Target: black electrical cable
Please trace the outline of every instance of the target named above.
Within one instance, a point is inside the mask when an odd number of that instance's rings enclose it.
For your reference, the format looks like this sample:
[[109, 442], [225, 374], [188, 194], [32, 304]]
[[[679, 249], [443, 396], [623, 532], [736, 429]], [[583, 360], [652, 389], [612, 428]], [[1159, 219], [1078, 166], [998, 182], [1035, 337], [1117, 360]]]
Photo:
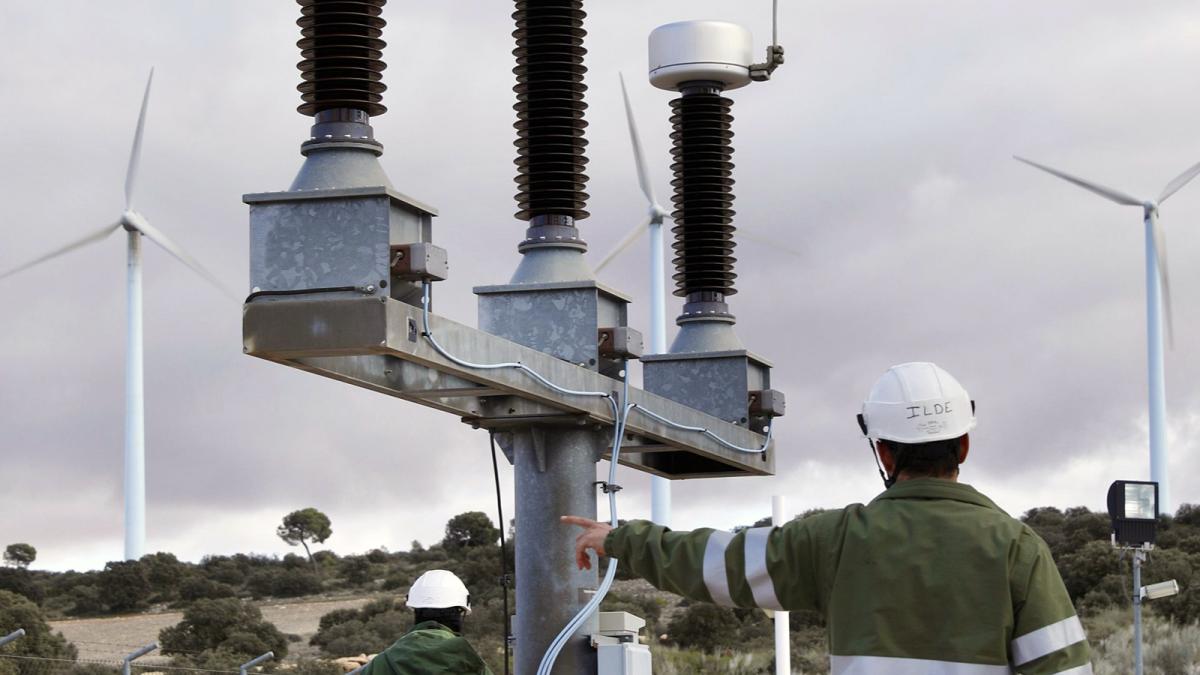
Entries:
[[510, 580], [507, 562], [507, 553], [505, 531], [505, 522], [503, 517], [502, 498], [496, 452], [496, 443], [494, 433], [489, 433], [497, 503], [497, 508], [500, 528], [502, 584], [504, 620], [504, 645], [505, 675], [510, 675], [510, 648], [511, 618], [508, 599]]

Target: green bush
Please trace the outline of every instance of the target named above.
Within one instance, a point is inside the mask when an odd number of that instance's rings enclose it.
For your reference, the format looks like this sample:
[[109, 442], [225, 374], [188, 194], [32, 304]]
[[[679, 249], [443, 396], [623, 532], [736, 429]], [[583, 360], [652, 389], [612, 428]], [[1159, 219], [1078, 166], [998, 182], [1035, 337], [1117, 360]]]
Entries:
[[[74, 660], [77, 655], [77, 649], [60, 634], [53, 633], [40, 608], [26, 597], [7, 591], [0, 590], [0, 635], [6, 635], [22, 627], [27, 632], [24, 637], [4, 647], [3, 653], [13, 655]], [[18, 675], [35, 675], [43, 670], [44, 665], [36, 661], [20, 661], [10, 664]]]
[[271, 650], [278, 660], [283, 660], [288, 651], [286, 638], [274, 625], [264, 620], [258, 608], [234, 598], [219, 599], [200, 599], [185, 611], [179, 624], [161, 630], [159, 639], [164, 655], [185, 655], [191, 653], [211, 652], [207, 658], [220, 658], [231, 653], [243, 657], [242, 662]]
[[145, 609], [152, 593], [152, 589], [146, 574], [145, 566], [139, 561], [115, 561], [107, 563], [98, 583], [100, 601], [112, 612], [129, 612]]
[[734, 612], [730, 609], [707, 603], [698, 603], [690, 606], [669, 623], [667, 633], [670, 639], [681, 647], [691, 647], [707, 652], [736, 646], [738, 642], [737, 634], [741, 624]]
[[32, 576], [25, 568], [0, 568], [0, 590], [6, 591], [20, 595], [40, 606], [45, 600], [45, 593], [34, 581]]
[[181, 583], [179, 590], [179, 597], [188, 602], [204, 599], [211, 599], [235, 597], [237, 592], [232, 586], [203, 577], [190, 577]]

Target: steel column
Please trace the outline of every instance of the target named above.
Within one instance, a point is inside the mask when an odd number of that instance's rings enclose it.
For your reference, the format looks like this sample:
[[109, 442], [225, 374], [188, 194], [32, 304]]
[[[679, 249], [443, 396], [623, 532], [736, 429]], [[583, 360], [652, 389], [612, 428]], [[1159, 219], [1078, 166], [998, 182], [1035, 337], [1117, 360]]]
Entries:
[[[607, 442], [609, 433], [586, 430], [562, 430], [535, 428], [513, 434], [513, 457], [515, 469], [516, 521], [516, 562], [515, 673], [535, 673], [546, 650], [558, 633], [582, 608], [598, 585], [596, 564], [591, 570], [576, 570], [574, 544], [577, 532], [558, 521], [561, 515], [570, 514], [596, 518], [596, 466], [599, 446]], [[596, 653], [588, 645], [587, 635], [596, 631], [593, 620], [563, 649], [552, 672], [556, 675], [573, 675], [596, 672]]]
[[1134, 645], [1134, 655], [1135, 675], [1143, 675], [1142, 630], [1141, 566], [1146, 556], [1146, 552], [1142, 549], [1135, 549], [1133, 553], [1133, 591], [1134, 631], [1133, 641]]
[[1168, 483], [1165, 411], [1165, 393], [1162, 324], [1162, 299], [1159, 266], [1153, 233], [1157, 218], [1157, 211], [1149, 210], [1145, 219], [1145, 228], [1147, 311], [1147, 343], [1148, 365], [1150, 468], [1150, 480], [1158, 482], [1160, 511], [1166, 513], [1173, 513]]
[[144, 444], [143, 315], [141, 232], [128, 230], [127, 295], [126, 411], [124, 459], [124, 517], [125, 525], [124, 556], [125, 560], [137, 560], [143, 555], [145, 540], [145, 469]]

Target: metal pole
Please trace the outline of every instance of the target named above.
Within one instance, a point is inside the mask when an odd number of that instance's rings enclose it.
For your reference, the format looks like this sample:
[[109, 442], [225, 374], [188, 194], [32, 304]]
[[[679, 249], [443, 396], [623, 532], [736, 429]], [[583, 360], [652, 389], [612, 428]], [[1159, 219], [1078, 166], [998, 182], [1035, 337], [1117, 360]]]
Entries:
[[273, 651], [270, 651], [257, 657], [239, 666], [239, 671], [240, 675], [247, 675], [247, 670], [267, 660], [275, 658]]
[[[666, 301], [664, 228], [662, 222], [651, 222], [649, 229], [651, 269], [650, 287], [651, 311], [649, 333], [651, 354], [663, 354], [667, 352], [666, 337]], [[671, 487], [670, 480], [657, 476], [651, 476], [651, 520], [657, 524], [670, 527], [671, 523]]]
[[[790, 644], [790, 613], [777, 610], [774, 614], [775, 657], [775, 674], [780, 675], [790, 675], [791, 671]], [[772, 524], [776, 527], [780, 527], [787, 523], [785, 496], [772, 496]]]
[[1134, 621], [1134, 649], [1135, 675], [1143, 675], [1142, 632], [1142, 609], [1141, 586], [1141, 565], [1146, 555], [1145, 551], [1141, 549], [1135, 549], [1133, 555], [1133, 599]]
[[130, 675], [131, 671], [131, 662], [154, 650], [158, 649], [159, 645], [155, 642], [140, 648], [124, 657], [122, 661], [122, 671], [123, 675]]
[[7, 635], [0, 638], [0, 647], [1, 647], [22, 637], [26, 634], [24, 629], [17, 629], [17, 630]]
[[141, 237], [140, 231], [128, 230], [127, 327], [125, 446], [124, 451], [125, 530], [124, 553], [125, 560], [137, 560], [143, 555], [145, 538], [144, 410], [143, 339], [142, 317], [143, 313]]
[[[558, 522], [561, 514], [575, 514], [596, 518], [596, 467], [599, 443], [606, 442], [607, 433], [581, 430], [530, 429], [513, 434], [516, 502], [516, 557], [515, 672], [523, 675], [535, 673], [545, 652], [558, 633], [582, 608], [598, 585], [598, 569], [577, 570], [574, 555], [575, 530]], [[597, 672], [596, 653], [589, 645], [587, 635], [597, 632], [593, 622], [587, 623], [562, 651], [552, 672], [556, 675], [574, 675]]]
[[1168, 482], [1165, 411], [1165, 393], [1162, 324], [1162, 304], [1159, 266], [1153, 233], [1158, 214], [1150, 209], [1145, 219], [1146, 273], [1147, 299], [1147, 338], [1148, 360], [1150, 465], [1151, 480], [1159, 483], [1159, 503], [1161, 512], [1172, 512]]

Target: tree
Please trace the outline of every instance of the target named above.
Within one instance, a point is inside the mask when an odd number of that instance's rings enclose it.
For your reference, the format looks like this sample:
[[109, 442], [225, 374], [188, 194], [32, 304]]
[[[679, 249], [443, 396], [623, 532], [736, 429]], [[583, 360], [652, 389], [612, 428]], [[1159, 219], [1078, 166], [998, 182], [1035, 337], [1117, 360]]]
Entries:
[[690, 606], [669, 623], [668, 635], [682, 647], [692, 647], [710, 652], [717, 649], [735, 646], [738, 642], [739, 620], [732, 610], [708, 603], [698, 603]]
[[113, 561], [107, 563], [98, 583], [100, 599], [112, 612], [126, 612], [144, 609], [152, 593], [152, 589], [146, 575], [145, 569], [141, 561]]
[[308, 545], [309, 540], [315, 543], [324, 543], [332, 534], [330, 519], [323, 512], [311, 507], [289, 513], [283, 518], [282, 525], [277, 528], [277, 535], [284, 541], [290, 545], [302, 545], [315, 571], [316, 565]]
[[495, 545], [500, 533], [486, 514], [476, 511], [461, 513], [448, 521], [443, 545], [449, 552], [474, 547]]
[[282, 660], [287, 655], [287, 638], [272, 624], [264, 620], [259, 609], [236, 598], [199, 599], [185, 611], [179, 624], [163, 629], [159, 636], [163, 653], [169, 655], [193, 654], [202, 656], [201, 661], [210, 660], [213, 655], [236, 654], [243, 662], [268, 651], [273, 651], [277, 660]]
[[[0, 591], [0, 635], [6, 635], [21, 627], [26, 630], [26, 636], [5, 648], [5, 654], [74, 660], [77, 655], [76, 648], [61, 635], [53, 633], [39, 608], [25, 597], [5, 591]], [[44, 663], [30, 660], [15, 663], [15, 671], [20, 675], [33, 675], [44, 671]], [[6, 664], [0, 663], [0, 669]]]
[[25, 569], [29, 567], [36, 558], [37, 554], [36, 548], [29, 544], [25, 543], [14, 543], [7, 546], [4, 553], [4, 558], [5, 562], [15, 567]]

